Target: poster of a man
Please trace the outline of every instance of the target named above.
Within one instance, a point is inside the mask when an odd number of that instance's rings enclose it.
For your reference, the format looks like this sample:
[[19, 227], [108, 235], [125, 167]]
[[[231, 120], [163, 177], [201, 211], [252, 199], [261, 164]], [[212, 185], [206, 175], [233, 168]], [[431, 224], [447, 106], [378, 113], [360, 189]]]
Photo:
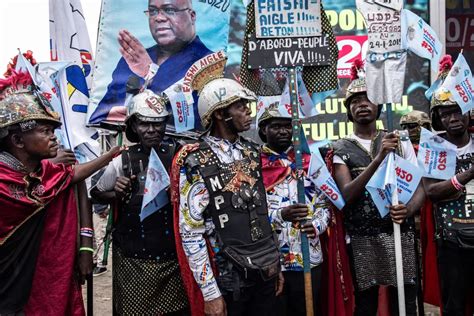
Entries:
[[[200, 2], [196, 0], [140, 0], [140, 3], [135, 2], [131, 5], [123, 0], [103, 3], [97, 54], [93, 90], [91, 94], [91, 105], [96, 108], [90, 117], [89, 122], [94, 124], [106, 120], [120, 121], [125, 115], [126, 86], [130, 79], [135, 77], [135, 84], [143, 85], [145, 79], [152, 76], [148, 88], [155, 92], [162, 92], [181, 80], [191, 65], [201, 58], [217, 50], [226, 49], [228, 36], [229, 5], [224, 1], [219, 5]], [[198, 122], [197, 106], [194, 106], [195, 116]], [[212, 17], [213, 24], [205, 23]]]

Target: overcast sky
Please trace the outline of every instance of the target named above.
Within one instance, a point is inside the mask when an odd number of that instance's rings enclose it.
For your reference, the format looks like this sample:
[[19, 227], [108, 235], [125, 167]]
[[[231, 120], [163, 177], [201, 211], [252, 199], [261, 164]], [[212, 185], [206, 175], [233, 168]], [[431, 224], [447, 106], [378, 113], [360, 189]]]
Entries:
[[[17, 47], [24, 51], [29, 49], [33, 51], [35, 57], [38, 62], [49, 61], [50, 57], [49, 52], [49, 0], [0, 0], [0, 76], [2, 77], [10, 58], [17, 54]], [[81, 0], [82, 5], [87, 23], [93, 51], [95, 51], [95, 45], [98, 22], [100, 11], [101, 0]]]

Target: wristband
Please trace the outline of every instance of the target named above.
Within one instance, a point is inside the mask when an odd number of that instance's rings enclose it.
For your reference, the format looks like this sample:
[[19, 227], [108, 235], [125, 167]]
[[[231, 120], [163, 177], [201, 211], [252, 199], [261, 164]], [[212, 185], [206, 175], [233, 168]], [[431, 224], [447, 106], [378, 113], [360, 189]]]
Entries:
[[462, 191], [464, 189], [464, 185], [461, 184], [458, 180], [456, 176], [456, 175], [451, 178], [451, 182], [454, 187], [457, 191]]
[[144, 79], [146, 80], [144, 81], [149, 81], [154, 78], [159, 68], [159, 65], [155, 64], [156, 63], [151, 63], [149, 66], [148, 72]]
[[84, 237], [88, 237], [92, 238], [94, 234], [94, 230], [92, 228], [88, 227], [81, 227], [80, 230], [80, 235]]
[[94, 249], [89, 247], [80, 247], [79, 250], [79, 252], [83, 251], [87, 251], [93, 253], [94, 253]]

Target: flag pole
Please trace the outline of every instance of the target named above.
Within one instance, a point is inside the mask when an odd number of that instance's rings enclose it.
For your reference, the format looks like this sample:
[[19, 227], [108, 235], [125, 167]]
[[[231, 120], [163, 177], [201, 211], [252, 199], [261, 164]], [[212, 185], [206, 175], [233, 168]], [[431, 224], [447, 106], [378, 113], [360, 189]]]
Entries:
[[[401, 235], [400, 224], [393, 222], [394, 235], [395, 253], [396, 268], [397, 280], [398, 304], [399, 308], [399, 316], [406, 316], [405, 301], [404, 281], [403, 264], [402, 250], [401, 241]], [[392, 105], [394, 105], [390, 103], [386, 104], [387, 114], [387, 126], [389, 131], [392, 132], [394, 131], [393, 122], [393, 118]], [[395, 184], [395, 187], [392, 191], [392, 205], [399, 205], [398, 195], [398, 191], [397, 184]], [[391, 155], [395, 155], [392, 152]]]
[[[297, 73], [296, 67], [288, 67], [289, 79], [289, 87], [292, 115], [292, 138], [295, 155], [297, 181], [298, 203], [306, 204], [306, 200], [304, 190], [304, 174], [302, 160], [302, 149], [300, 135], [301, 137], [301, 119], [299, 118], [298, 99], [298, 91], [296, 71]], [[306, 306], [306, 316], [313, 316], [313, 299], [311, 277], [311, 273], [309, 249], [309, 243], [307, 234], [300, 231], [301, 241], [301, 248], [303, 257], [304, 277], [305, 300]], [[300, 226], [306, 223], [306, 219], [304, 219], [300, 222]]]

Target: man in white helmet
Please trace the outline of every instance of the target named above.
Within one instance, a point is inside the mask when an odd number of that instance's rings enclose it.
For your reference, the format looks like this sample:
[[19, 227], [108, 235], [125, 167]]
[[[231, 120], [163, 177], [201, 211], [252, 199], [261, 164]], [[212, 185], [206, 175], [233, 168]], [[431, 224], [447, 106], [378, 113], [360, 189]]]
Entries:
[[166, 205], [141, 221], [140, 214], [144, 192], [149, 158], [152, 147], [155, 150], [163, 164], [168, 170], [177, 147], [173, 141], [164, 143], [166, 121], [169, 115], [166, 109], [168, 100], [164, 97], [155, 94], [148, 89], [133, 97], [129, 105], [126, 123], [126, 135], [129, 141], [136, 143], [111, 162], [91, 192], [92, 196], [102, 203], [116, 205], [115, 213], [116, 219], [113, 232], [113, 309], [119, 315], [165, 315], [171, 313], [181, 314], [187, 306], [186, 296], [182, 285], [173, 237], [173, 229], [171, 204]]
[[172, 181], [172, 195], [175, 203], [175, 221], [180, 231], [176, 236], [178, 253], [184, 281], [191, 305], [191, 312], [209, 315], [272, 315], [275, 302], [276, 283], [280, 270], [279, 255], [268, 218], [268, 214], [260, 163], [259, 146], [239, 135], [251, 127], [251, 113], [248, 103], [256, 100], [256, 95], [233, 80], [220, 78], [209, 81], [201, 91], [198, 106], [203, 126], [208, 130], [199, 143], [187, 145], [176, 155], [172, 173], [175, 177]]

